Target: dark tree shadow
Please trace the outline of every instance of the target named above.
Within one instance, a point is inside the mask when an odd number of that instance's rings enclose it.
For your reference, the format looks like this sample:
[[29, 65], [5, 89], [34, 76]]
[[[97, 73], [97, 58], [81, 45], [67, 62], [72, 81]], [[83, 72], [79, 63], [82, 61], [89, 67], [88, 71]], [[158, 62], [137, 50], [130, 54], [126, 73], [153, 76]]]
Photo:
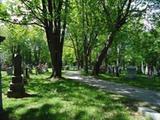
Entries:
[[4, 112], [0, 113], [0, 120], [9, 120], [9, 115], [7, 111], [2, 111]]
[[[120, 102], [125, 104], [127, 103], [127, 99], [123, 98], [115, 99], [111, 96], [112, 94], [111, 93], [103, 92], [97, 88], [86, 85], [79, 82], [77, 82], [67, 79], [62, 79], [55, 82], [47, 81], [41, 78], [33, 78], [30, 82], [26, 87], [26, 89], [36, 94], [32, 94], [28, 95], [28, 97], [21, 100], [16, 104], [13, 103], [17, 102], [17, 99], [10, 99], [10, 101], [12, 100], [11, 106], [8, 106], [6, 109], [11, 116], [12, 120], [71, 120], [76, 120], [97, 119], [104, 119], [103, 115], [107, 113], [113, 112], [114, 115], [109, 118], [112, 120], [125, 120], [127, 119], [125, 114], [118, 112], [125, 111], [124, 109], [125, 108], [120, 105]], [[95, 108], [95, 112], [90, 112], [92, 108]], [[19, 111], [18, 115], [15, 111]], [[54, 101], [54, 99], [58, 99], [56, 100]], [[96, 111], [100, 111], [100, 113], [98, 112]], [[52, 102], [53, 99], [54, 102]], [[67, 108], [70, 107], [69, 109]]]
[[37, 94], [25, 93], [25, 97], [42, 97], [42, 96]]
[[62, 117], [66, 116], [65, 117], [69, 115], [65, 112], [57, 113], [53, 113], [55, 112], [50, 111], [50, 109], [55, 107], [55, 108], [58, 106], [54, 106], [50, 104], [45, 104], [43, 105], [39, 108], [32, 108], [28, 110], [28, 111], [21, 115], [21, 116], [20, 120], [55, 120], [60, 119], [58, 120], [63, 119], [61, 120], [65, 119]]

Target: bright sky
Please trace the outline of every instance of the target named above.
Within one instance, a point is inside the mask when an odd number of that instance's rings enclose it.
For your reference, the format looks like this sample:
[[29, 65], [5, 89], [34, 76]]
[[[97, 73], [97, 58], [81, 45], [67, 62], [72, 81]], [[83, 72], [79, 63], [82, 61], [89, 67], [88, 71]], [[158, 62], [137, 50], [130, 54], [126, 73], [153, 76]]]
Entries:
[[7, 1], [5, 0], [0, 0], [0, 3]]

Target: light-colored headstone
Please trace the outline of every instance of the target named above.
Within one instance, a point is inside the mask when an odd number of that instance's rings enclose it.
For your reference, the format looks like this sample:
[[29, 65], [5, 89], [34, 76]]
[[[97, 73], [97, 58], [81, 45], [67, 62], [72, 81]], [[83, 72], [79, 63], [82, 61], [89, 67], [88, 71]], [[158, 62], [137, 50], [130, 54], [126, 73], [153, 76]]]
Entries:
[[137, 73], [136, 71], [136, 67], [134, 66], [128, 66], [127, 69], [127, 77], [130, 79], [135, 79], [136, 77], [136, 73]]
[[8, 67], [6, 71], [7, 73], [7, 75], [12, 75], [13, 73], [13, 67]]
[[146, 117], [151, 119], [152, 120], [160, 120], [160, 113], [157, 112], [157, 111], [144, 107], [139, 107], [138, 110], [138, 112]]

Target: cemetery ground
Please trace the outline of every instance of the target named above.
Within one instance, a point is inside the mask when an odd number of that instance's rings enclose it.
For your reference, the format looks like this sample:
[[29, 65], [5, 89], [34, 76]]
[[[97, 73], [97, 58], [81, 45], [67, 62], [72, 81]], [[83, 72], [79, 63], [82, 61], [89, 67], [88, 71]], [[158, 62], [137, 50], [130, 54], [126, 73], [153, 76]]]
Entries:
[[102, 79], [103, 80], [110, 81], [123, 84], [127, 84], [127, 85], [136, 87], [150, 90], [159, 91], [160, 91], [160, 77], [155, 76], [151, 78], [147, 78], [149, 77], [146, 75], [138, 74], [136, 78], [133, 80], [132, 80], [128, 78], [127, 78], [125, 74], [121, 74], [120, 77], [116, 77], [115, 75], [109, 74], [100, 74], [98, 78]]
[[31, 75], [26, 86], [26, 91], [32, 96], [18, 99], [11, 98], [7, 98], [6, 95], [9, 85], [11, 78], [3, 73], [3, 93], [4, 109], [8, 112], [9, 116], [9, 120], [80, 120], [78, 119], [85, 120], [91, 120], [89, 119], [101, 120], [105, 119], [106, 120], [143, 120], [144, 118], [136, 112], [134, 105], [138, 101], [129, 99], [123, 96], [114, 94], [113, 93], [105, 92], [100, 89], [94, 88], [84, 84], [67, 79], [55, 80], [51, 81], [46, 79], [49, 75], [49, 73], [42, 74], [38, 75]]

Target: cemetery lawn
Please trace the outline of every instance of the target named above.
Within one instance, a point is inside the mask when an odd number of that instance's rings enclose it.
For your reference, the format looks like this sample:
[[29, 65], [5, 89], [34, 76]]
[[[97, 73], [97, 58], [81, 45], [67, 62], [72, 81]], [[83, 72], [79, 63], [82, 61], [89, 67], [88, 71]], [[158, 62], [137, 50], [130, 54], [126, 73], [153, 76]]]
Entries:
[[119, 76], [121, 77], [116, 77], [112, 75], [106, 74], [101, 74], [97, 77], [103, 80], [115, 82], [120, 83], [126, 84], [130, 86], [137, 87], [141, 88], [146, 89], [157, 91], [160, 91], [160, 77], [155, 77], [151, 79], [150, 80], [147, 76], [143, 75], [137, 75], [137, 78], [135, 80], [131, 80], [127, 79], [125, 75], [123, 74]]
[[9, 82], [11, 77], [5, 76], [3, 73], [3, 91], [4, 95], [3, 96], [4, 108], [9, 114], [10, 120], [93, 120], [91, 119], [100, 120], [144, 120], [138, 113], [134, 112], [132, 104], [134, 101], [130, 100], [123, 96], [117, 95], [111, 93], [107, 93], [101, 90], [67, 79], [65, 79], [54, 81], [50, 81], [46, 79], [50, 74], [37, 75], [39, 76], [34, 75], [30, 76], [29, 82], [26, 86], [27, 93], [32, 94], [32, 97], [22, 98], [21, 99], [7, 98], [6, 95], [9, 86]]

